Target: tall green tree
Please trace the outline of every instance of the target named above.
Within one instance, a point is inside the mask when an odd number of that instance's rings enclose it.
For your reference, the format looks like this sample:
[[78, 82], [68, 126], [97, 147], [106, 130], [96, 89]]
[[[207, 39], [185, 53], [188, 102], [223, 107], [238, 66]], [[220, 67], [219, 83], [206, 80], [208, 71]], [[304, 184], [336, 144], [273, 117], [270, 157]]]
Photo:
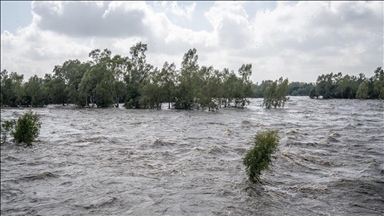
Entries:
[[123, 57], [119, 55], [115, 55], [111, 60], [111, 69], [114, 76], [115, 83], [114, 84], [114, 91], [113, 91], [116, 107], [119, 107], [119, 103], [124, 103], [126, 99], [126, 89], [127, 89], [125, 81], [124, 83], [124, 78], [127, 73], [130, 66], [129, 58], [127, 57]]
[[127, 100], [124, 106], [127, 108], [140, 108], [140, 94], [139, 89], [144, 80], [149, 76], [154, 67], [146, 62], [146, 57], [145, 53], [147, 50], [147, 45], [140, 42], [130, 48], [130, 53], [131, 55], [129, 67], [124, 79], [126, 83], [127, 89]]
[[1, 88], [2, 102], [4, 106], [16, 107], [22, 105], [27, 105], [26, 101], [26, 97], [24, 89], [24, 85], [23, 80], [24, 76], [20, 75], [16, 72], [11, 72], [9, 75], [7, 70], [3, 70], [1, 73]]
[[233, 107], [238, 107], [241, 103], [242, 99], [244, 98], [244, 94], [243, 81], [241, 78], [237, 77], [233, 70], [230, 73], [226, 75], [224, 82], [224, 97], [226, 101], [226, 105], [230, 106], [233, 102]]
[[65, 105], [65, 103], [68, 103], [68, 94], [66, 90], [67, 85], [66, 87], [65, 81], [62, 77], [54, 76], [50, 74], [46, 74], [44, 79], [44, 83], [45, 89], [49, 98], [49, 103], [60, 104]]
[[179, 109], [190, 109], [196, 106], [196, 97], [198, 80], [197, 78], [198, 76], [199, 66], [197, 62], [198, 60], [197, 50], [195, 48], [189, 50], [184, 54], [182, 62], [179, 76], [177, 78], [177, 83], [175, 93], [175, 99], [174, 108]]
[[373, 82], [373, 87], [372, 96], [370, 97], [380, 99], [384, 100], [384, 72], [382, 68], [380, 67], [379, 67], [374, 71]]
[[267, 87], [273, 83], [273, 81], [271, 80], [263, 80], [260, 84], [257, 89], [256, 96], [256, 98], [264, 98], [264, 94]]
[[100, 53], [97, 49], [90, 52], [89, 56], [93, 58], [92, 64], [90, 68], [85, 72], [79, 85], [79, 87], [81, 94], [85, 100], [85, 105], [88, 106], [90, 102], [93, 106], [95, 104], [99, 107], [107, 107], [111, 106], [114, 102], [115, 80], [113, 72], [111, 69], [111, 51], [105, 48], [104, 51]]
[[39, 76], [35, 75], [31, 77], [30, 77], [28, 81], [25, 84], [26, 104], [31, 106], [34, 107], [41, 107], [48, 104], [49, 101], [47, 100], [48, 98], [46, 95], [46, 91], [45, 91], [43, 83], [43, 79], [38, 77]]
[[165, 95], [162, 87], [160, 83], [160, 79], [161, 77], [160, 72], [156, 67], [153, 72], [146, 78], [140, 87], [139, 92], [141, 96], [139, 102], [141, 107], [144, 108], [149, 108], [153, 109], [154, 108], [161, 109], [161, 105], [164, 101], [165, 99]]
[[367, 99], [368, 97], [368, 87], [366, 83], [367, 82], [362, 82], [359, 86], [359, 87], [356, 94], [356, 98], [359, 99]]
[[268, 86], [267, 87], [264, 94], [264, 98], [263, 103], [262, 105], [269, 109], [272, 107], [276, 108], [279, 107], [284, 107], [285, 103], [287, 99], [288, 87], [288, 79], [283, 80], [282, 76], [280, 79], [275, 81]]
[[[53, 70], [53, 78], [55, 83], [60, 83], [64, 81], [65, 87], [64, 93], [66, 93], [67, 103], [73, 103], [77, 105], [82, 107], [86, 105], [84, 95], [80, 92], [79, 87], [81, 81], [86, 71], [91, 67], [91, 63], [87, 62], [83, 63], [76, 59], [77, 60], [69, 60], [65, 61], [62, 65], [56, 65]], [[58, 90], [51, 94], [56, 94], [50, 96], [53, 98], [59, 98], [63, 96], [59, 95], [55, 95], [60, 91]], [[65, 96], [64, 99], [65, 101]]]
[[249, 104], [251, 102], [246, 98], [252, 97], [253, 93], [252, 88], [252, 80], [251, 82], [250, 77], [252, 74], [252, 64], [244, 64], [239, 68], [238, 72], [240, 76], [241, 80], [241, 83], [239, 83], [241, 86], [241, 92], [240, 96], [236, 101], [236, 105], [239, 104], [243, 109], [244, 107], [244, 106]]
[[159, 75], [159, 83], [162, 88], [162, 92], [164, 97], [164, 102], [168, 102], [168, 109], [170, 109], [173, 102], [175, 102], [174, 95], [175, 95], [176, 79], [176, 67], [174, 63], [169, 64], [168, 62], [165, 62], [161, 71]]
[[209, 111], [213, 111], [218, 109], [220, 104], [221, 98], [223, 93], [222, 88], [222, 81], [220, 71], [216, 70], [211, 66], [210, 67], [202, 66], [199, 71], [199, 75], [198, 76], [199, 78], [196, 86], [197, 88], [197, 95], [199, 106], [202, 108], [208, 108]]

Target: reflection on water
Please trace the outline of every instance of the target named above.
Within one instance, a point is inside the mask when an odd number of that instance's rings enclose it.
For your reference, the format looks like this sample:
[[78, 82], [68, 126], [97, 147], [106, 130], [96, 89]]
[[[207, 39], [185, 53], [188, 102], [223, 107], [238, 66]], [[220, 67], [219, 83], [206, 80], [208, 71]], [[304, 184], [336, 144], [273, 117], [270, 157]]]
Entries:
[[[384, 103], [379, 101], [343, 100], [311, 100], [306, 97], [292, 97], [284, 109], [266, 110], [260, 107], [262, 99], [254, 99], [249, 107], [243, 110], [221, 109], [216, 113], [199, 111], [154, 110], [96, 109], [78, 109], [71, 107], [52, 106], [34, 110], [42, 116], [42, 126], [39, 141], [35, 143], [33, 148], [25, 148], [9, 144], [1, 145], [1, 215], [37, 215], [214, 215], [384, 215]], [[280, 129], [281, 142], [274, 165], [270, 171], [263, 174], [264, 186], [252, 185], [246, 179], [242, 158], [252, 145], [251, 141], [256, 132], [268, 129]], [[28, 110], [20, 109], [5, 109], [1, 111], [1, 119], [15, 119]]]

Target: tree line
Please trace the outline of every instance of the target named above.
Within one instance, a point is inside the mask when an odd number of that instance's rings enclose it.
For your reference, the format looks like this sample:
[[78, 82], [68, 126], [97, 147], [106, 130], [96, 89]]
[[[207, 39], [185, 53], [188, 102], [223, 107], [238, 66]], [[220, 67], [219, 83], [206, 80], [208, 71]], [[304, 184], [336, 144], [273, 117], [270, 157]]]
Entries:
[[250, 79], [252, 72], [252, 64], [243, 64], [238, 70], [237, 74], [232, 70], [225, 68], [221, 71], [209, 66], [199, 66], [197, 49], [190, 49], [183, 57], [180, 70], [176, 70], [175, 63], [165, 62], [162, 68], [157, 68], [146, 62], [147, 45], [140, 42], [130, 48], [130, 56], [112, 55], [110, 50], [106, 49], [102, 51], [95, 49], [88, 54], [92, 60], [84, 62], [77, 60], [67, 60], [61, 65], [56, 65], [51, 74], [45, 74], [45, 78], [39, 78], [36, 74], [23, 83], [23, 76], [13, 72], [9, 74], [5, 69], [1, 73], [1, 105], [13, 107], [20, 106], [28, 106], [37, 107], [49, 104], [75, 104], [81, 107], [95, 106], [104, 107], [118, 106], [122, 102], [126, 108], [161, 108], [161, 104], [168, 103], [168, 108], [183, 109], [203, 109], [216, 110], [222, 106], [226, 107], [231, 106], [244, 108], [250, 102], [248, 98], [255, 96], [252, 90], [253, 83]]
[[374, 71], [374, 75], [368, 79], [362, 72], [357, 76], [351, 76], [347, 75], [343, 76], [341, 72], [337, 73], [323, 74], [318, 76], [315, 88], [312, 89], [309, 95], [312, 98], [317, 98], [321, 97], [324, 99], [330, 99], [334, 98], [345, 99], [384, 99], [384, 73], [383, 68], [379, 67]]
[[263, 80], [260, 84], [254, 83], [250, 80], [252, 73], [252, 64], [242, 64], [237, 73], [227, 68], [220, 70], [216, 69], [211, 66], [199, 66], [197, 49], [190, 49], [183, 55], [181, 66], [178, 70], [174, 63], [164, 62], [162, 68], [155, 67], [146, 61], [147, 45], [140, 42], [130, 48], [129, 56], [113, 55], [107, 48], [102, 51], [98, 49], [92, 50], [89, 54], [90, 60], [83, 62], [77, 60], [67, 60], [61, 65], [56, 65], [51, 73], [47, 74], [42, 78], [35, 75], [24, 81], [24, 76], [14, 72], [8, 73], [7, 69], [0, 72], [1, 84], [0, 105], [11, 107], [25, 106], [40, 107], [50, 104], [74, 104], [80, 107], [117, 107], [122, 103], [126, 109], [139, 108], [161, 109], [162, 103], [168, 103], [168, 108], [181, 109], [201, 109], [216, 110], [222, 107], [232, 107], [243, 108], [250, 103], [249, 98], [264, 98], [263, 105], [267, 108], [284, 106], [286, 95], [330, 98], [384, 98], [383, 85], [383, 71], [381, 67], [376, 70], [374, 76], [368, 79], [362, 74], [358, 77], [333, 73], [319, 76], [316, 83], [295, 82], [289, 83], [288, 79], [270, 80]]

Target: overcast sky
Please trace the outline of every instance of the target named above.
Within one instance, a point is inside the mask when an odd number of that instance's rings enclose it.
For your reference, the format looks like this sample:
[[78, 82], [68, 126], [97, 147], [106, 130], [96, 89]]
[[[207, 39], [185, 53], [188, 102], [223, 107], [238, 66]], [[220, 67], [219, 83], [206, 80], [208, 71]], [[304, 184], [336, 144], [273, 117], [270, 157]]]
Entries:
[[148, 44], [147, 62], [160, 68], [165, 61], [174, 62], [179, 67], [184, 53], [193, 48], [197, 49], [200, 65], [212, 66], [217, 69], [228, 68], [235, 71], [243, 64], [252, 63], [253, 67], [252, 80], [259, 83], [265, 79], [289, 78], [290, 81], [314, 82], [320, 74], [335, 72], [354, 75], [364, 73], [370, 77], [376, 68], [383, 65], [383, 19], [383, 2], [378, 1], [370, 2], [284, 2], [231, 2], [227, 1], [211, 2], [174, 2], [144, 1], [134, 2], [130, 1], [118, 2], [48, 2], [44, 1], [30, 2], [1, 2], [1, 70], [5, 69], [23, 74], [26, 79], [35, 74], [42, 78], [47, 73], [51, 73], [55, 65], [60, 64], [69, 59], [89, 60], [88, 53], [94, 49], [110, 49], [114, 53], [129, 57], [129, 48], [139, 41]]

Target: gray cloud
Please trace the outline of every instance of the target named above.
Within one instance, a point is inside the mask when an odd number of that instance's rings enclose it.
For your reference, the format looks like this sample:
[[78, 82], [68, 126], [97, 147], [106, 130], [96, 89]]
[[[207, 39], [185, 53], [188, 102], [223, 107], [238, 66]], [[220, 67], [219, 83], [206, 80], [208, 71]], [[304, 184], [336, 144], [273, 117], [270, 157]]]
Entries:
[[221, 46], [232, 49], [240, 49], [245, 48], [249, 41], [251, 37], [250, 38], [250, 33], [246, 25], [242, 25], [236, 22], [235, 20], [227, 18], [224, 18], [220, 27], [218, 30], [218, 34], [220, 39], [220, 42]]
[[[281, 76], [289, 77], [291, 81], [315, 81], [319, 74], [339, 71], [356, 75], [363, 72], [370, 76], [375, 68], [383, 65], [383, 19], [382, 2], [326, 2], [310, 2], [267, 4], [248, 2], [244, 3], [230, 2], [217, 2], [203, 10], [198, 2], [196, 7], [201, 17], [196, 18], [197, 13], [193, 14], [191, 22], [195, 25], [207, 20], [210, 27], [203, 31], [197, 31], [180, 26], [181, 21], [177, 22], [169, 10], [159, 8], [155, 10], [144, 2], [136, 3], [131, 2], [98, 4], [94, 2], [32, 2], [34, 18], [31, 25], [14, 34], [3, 33], [1, 38], [2, 46], [2, 67], [24, 73], [29, 77], [31, 72], [37, 72], [39, 76], [52, 71], [54, 64], [60, 64], [69, 59], [87, 60], [89, 51], [97, 48], [101, 49], [108, 48], [115, 54], [129, 56], [129, 48], [137, 42], [141, 41], [148, 44], [147, 61], [159, 67], [166, 61], [175, 63], [179, 69], [183, 54], [192, 48], [197, 48], [200, 65], [211, 65], [220, 70], [225, 67], [237, 71], [241, 64], [253, 63], [253, 81], [260, 81], [264, 79], [276, 79]], [[183, 22], [188, 19], [182, 16]]]
[[103, 15], [108, 8], [107, 4], [100, 6], [93, 2], [60, 2], [61, 6], [61, 12], [55, 11], [51, 4], [47, 4], [46, 2], [33, 2], [32, 11], [41, 18], [37, 23], [37, 26], [43, 30], [47, 30], [73, 37], [116, 37], [143, 36], [149, 33], [148, 26], [143, 24], [143, 19], [146, 17], [145, 12], [139, 9], [126, 12], [122, 9], [116, 13], [110, 13], [103, 17]]

